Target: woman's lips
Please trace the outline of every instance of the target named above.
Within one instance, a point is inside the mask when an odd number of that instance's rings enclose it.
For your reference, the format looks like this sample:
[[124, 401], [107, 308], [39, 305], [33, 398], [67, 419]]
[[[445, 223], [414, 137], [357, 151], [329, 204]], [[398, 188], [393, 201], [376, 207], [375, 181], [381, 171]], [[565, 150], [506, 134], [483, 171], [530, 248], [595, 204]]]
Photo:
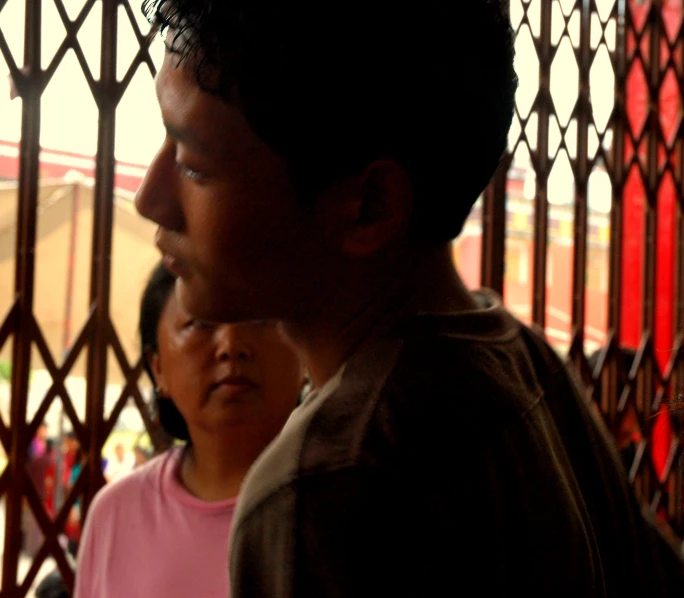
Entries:
[[229, 399], [234, 399], [239, 398], [255, 389], [257, 386], [251, 379], [243, 376], [229, 376], [212, 385], [210, 392], [212, 394], [219, 394]]

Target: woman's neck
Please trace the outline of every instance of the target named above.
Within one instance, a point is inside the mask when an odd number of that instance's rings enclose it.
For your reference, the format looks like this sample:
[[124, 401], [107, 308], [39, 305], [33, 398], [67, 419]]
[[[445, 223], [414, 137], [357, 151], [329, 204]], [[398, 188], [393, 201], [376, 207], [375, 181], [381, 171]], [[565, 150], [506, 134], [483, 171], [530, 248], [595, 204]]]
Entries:
[[244, 442], [239, 442], [239, 434], [231, 430], [225, 434], [231, 438], [227, 440], [225, 436], [215, 437], [195, 434], [192, 443], [188, 444], [183, 454], [179, 475], [181, 483], [191, 494], [204, 501], [213, 502], [234, 498], [238, 495], [242, 482], [249, 468], [269, 442], [271, 438], [260, 441], [253, 436], [248, 439], [243, 437]]

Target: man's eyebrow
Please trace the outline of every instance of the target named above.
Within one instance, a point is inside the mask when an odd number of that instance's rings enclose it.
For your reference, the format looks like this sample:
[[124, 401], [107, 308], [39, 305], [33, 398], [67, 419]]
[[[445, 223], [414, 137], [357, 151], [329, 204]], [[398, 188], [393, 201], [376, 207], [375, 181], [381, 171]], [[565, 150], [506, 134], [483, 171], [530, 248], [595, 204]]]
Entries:
[[193, 132], [187, 129], [182, 129], [164, 121], [164, 126], [168, 135], [176, 141], [187, 145], [199, 150], [204, 150], [205, 145], [201, 139]]

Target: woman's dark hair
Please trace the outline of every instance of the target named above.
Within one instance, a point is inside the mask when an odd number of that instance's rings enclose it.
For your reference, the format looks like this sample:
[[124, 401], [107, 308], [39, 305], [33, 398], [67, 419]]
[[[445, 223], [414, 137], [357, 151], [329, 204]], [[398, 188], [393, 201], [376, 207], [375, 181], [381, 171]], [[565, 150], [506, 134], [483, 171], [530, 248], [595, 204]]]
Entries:
[[38, 585], [35, 591], [36, 598], [70, 598], [69, 593], [63, 581], [60, 571], [56, 569], [45, 576]]
[[144, 0], [143, 12], [162, 32], [172, 30], [165, 42], [170, 51], [193, 68], [200, 87], [238, 106], [256, 134], [286, 161], [294, 182], [306, 202], [345, 174], [361, 173], [372, 160], [386, 158], [396, 161], [409, 174], [415, 191], [411, 228], [414, 238], [426, 243], [443, 243], [458, 235], [477, 197], [490, 180], [506, 148], [518, 80], [514, 68], [514, 41], [506, 0], [347, 0], [343, 2], [318, 2], [270, 0]]
[[158, 352], [158, 325], [165, 306], [175, 287], [175, 278], [165, 267], [161, 261], [154, 269], [144, 290], [141, 302], [139, 327], [144, 368], [155, 387], [155, 407], [157, 411], [160, 424], [166, 433], [180, 440], [189, 441], [190, 438], [186, 422], [169, 397], [162, 397], [156, 388], [156, 381], [149, 362], [149, 355]]

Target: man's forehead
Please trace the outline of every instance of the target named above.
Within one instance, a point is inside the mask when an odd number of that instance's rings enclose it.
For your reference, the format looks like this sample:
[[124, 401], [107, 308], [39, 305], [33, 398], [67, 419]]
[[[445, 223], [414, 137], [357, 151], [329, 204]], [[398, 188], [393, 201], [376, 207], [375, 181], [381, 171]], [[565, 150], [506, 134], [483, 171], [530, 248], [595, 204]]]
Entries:
[[204, 53], [187, 29], [177, 30], [171, 28], [166, 31], [163, 41], [165, 48], [165, 62], [169, 61], [172, 66], [181, 70], [185, 76], [190, 77], [196, 84], [198, 75], [201, 71], [203, 89], [212, 89], [218, 86], [220, 73], [218, 69], [206, 62]]
[[196, 72], [191, 62], [183, 60], [179, 64], [177, 55], [167, 53], [155, 82], [155, 86], [164, 124], [168, 134], [173, 138], [210, 153], [234, 151], [236, 144], [247, 151], [257, 140], [241, 112], [237, 102], [228, 101], [217, 95], [204, 90], [197, 80]]
[[155, 80], [156, 92], [162, 109], [165, 104], [182, 104], [196, 99], [202, 92], [195, 76], [194, 69], [190, 68], [189, 63], [180, 56], [166, 50], [162, 65]]
[[201, 89], [196, 80], [192, 70], [187, 68], [182, 61], [179, 65], [175, 56], [167, 54], [155, 82], [155, 86], [164, 124], [169, 134], [176, 139], [197, 144], [201, 141], [200, 135], [203, 128], [203, 121], [210, 116], [211, 111], [216, 118], [216, 107], [212, 107], [211, 97]]

